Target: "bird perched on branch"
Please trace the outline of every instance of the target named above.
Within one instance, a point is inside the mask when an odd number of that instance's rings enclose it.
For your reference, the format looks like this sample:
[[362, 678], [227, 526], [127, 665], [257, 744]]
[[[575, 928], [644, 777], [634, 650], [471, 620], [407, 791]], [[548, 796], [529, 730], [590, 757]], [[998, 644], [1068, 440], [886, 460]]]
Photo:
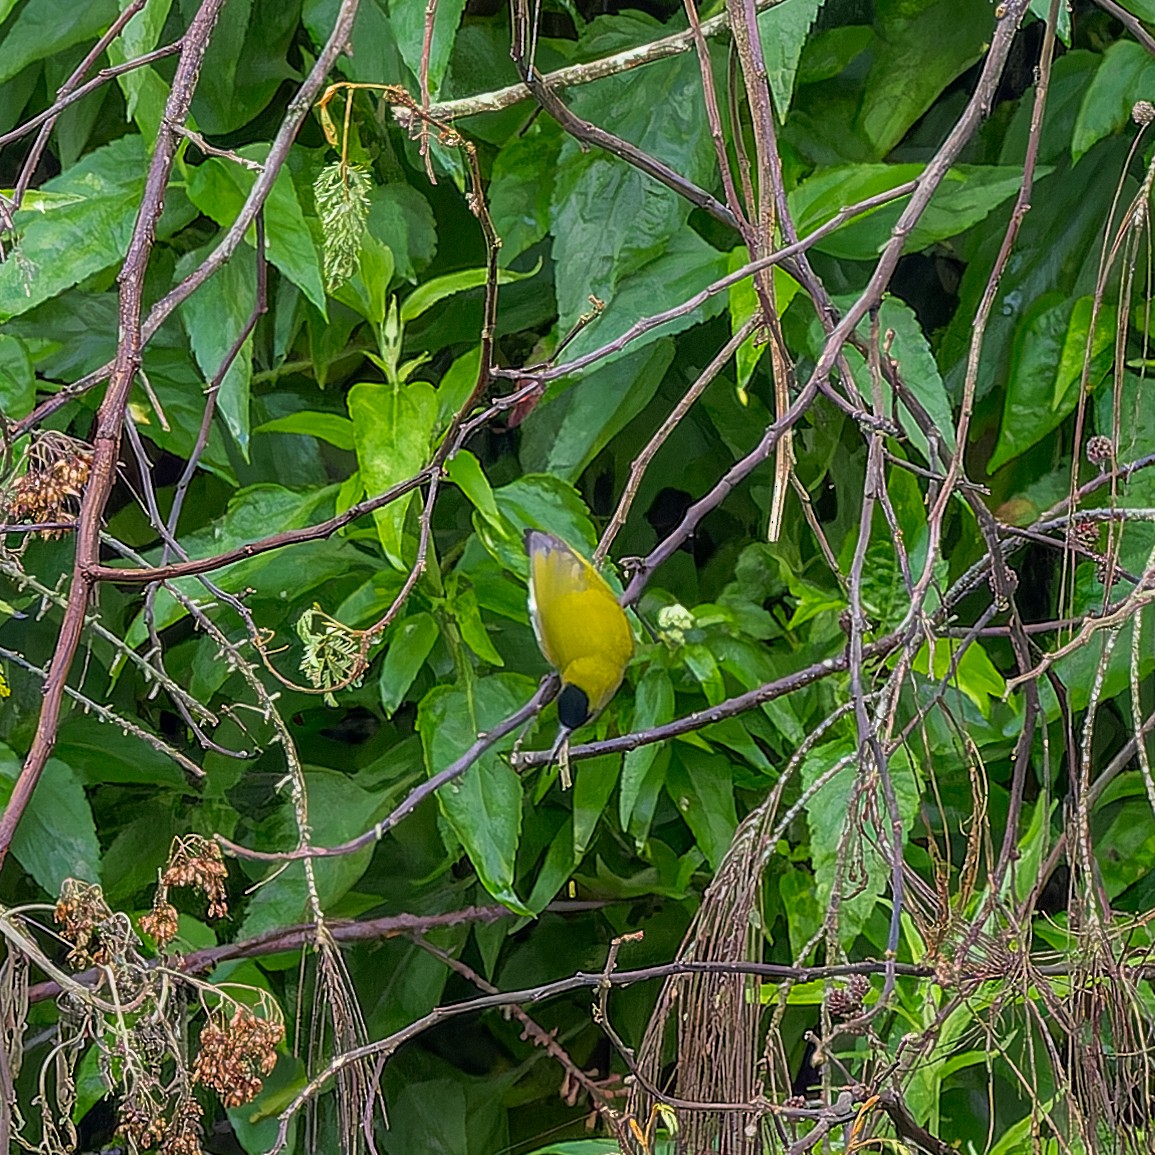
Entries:
[[563, 787], [569, 786], [568, 740], [571, 733], [597, 716], [617, 692], [634, 651], [631, 626], [613, 591], [589, 561], [555, 535], [536, 530], [526, 530], [525, 541], [530, 564], [529, 591], [530, 616], [541, 652], [561, 677], [562, 687], [558, 697], [559, 733], [550, 757], [558, 757]]

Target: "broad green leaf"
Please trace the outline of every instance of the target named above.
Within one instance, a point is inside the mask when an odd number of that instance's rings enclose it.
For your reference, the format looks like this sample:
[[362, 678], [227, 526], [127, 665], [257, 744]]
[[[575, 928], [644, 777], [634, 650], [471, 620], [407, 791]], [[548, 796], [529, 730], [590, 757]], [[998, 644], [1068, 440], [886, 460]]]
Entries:
[[[879, 312], [880, 331], [893, 333], [889, 354], [897, 362], [903, 382], [934, 421], [948, 448], [953, 448], [954, 415], [934, 355], [913, 311], [904, 301], [887, 295]], [[869, 409], [872, 393], [871, 375], [865, 360], [857, 350], [847, 347], [843, 353], [851, 368], [861, 397]], [[926, 436], [909, 411], [900, 401], [896, 404], [899, 423], [912, 444], [927, 461], [930, 452]], [[817, 354], [826, 338], [816, 319], [810, 327], [811, 348]], [[886, 415], [895, 412], [890, 384], [884, 380], [881, 384]], [[869, 319], [859, 325], [860, 336], [869, 339]], [[854, 298], [837, 298], [840, 307], [847, 307]]]
[[1077, 161], [1099, 140], [1117, 132], [1130, 123], [1132, 107], [1138, 99], [1148, 97], [1155, 87], [1155, 61], [1145, 49], [1130, 39], [1121, 39], [1110, 45], [1103, 55], [1098, 69], [1084, 93], [1071, 142], [1071, 157]]
[[111, 23], [117, 13], [116, 0], [87, 0], [83, 3], [74, 3], [69, 0], [39, 0], [23, 6], [0, 40], [0, 83], [9, 81], [32, 62], [53, 57], [74, 45], [96, 39]]
[[587, 850], [596, 828], [598, 820], [604, 811], [619, 777], [622, 767], [622, 757], [618, 755], [609, 755], [583, 760], [576, 768], [572, 795], [573, 813], [573, 850], [575, 861], [579, 862]]
[[[379, 84], [383, 75], [399, 77], [405, 65], [398, 50], [397, 40], [385, 0], [367, 0], [359, 5], [350, 41], [359, 47], [355, 54], [341, 54], [336, 68], [348, 79]], [[308, 30], [314, 49], [319, 51], [331, 34], [342, 0], [305, 0], [302, 9], [302, 22]]]
[[[400, 316], [403, 323], [407, 324], [421, 315], [434, 305], [457, 293], [482, 286], [486, 283], [488, 271], [484, 268], [476, 268], [444, 275], [423, 283], [413, 290], [401, 304]], [[518, 273], [505, 269], [499, 270], [498, 285], [533, 277], [538, 272], [536, 268], [526, 273]]]
[[475, 455], [464, 448], [448, 459], [445, 465], [446, 475], [467, 497], [481, 516], [494, 528], [500, 532], [506, 532], [507, 525], [498, 508], [491, 485]]
[[587, 1139], [552, 1143], [528, 1153], [528, 1155], [618, 1155], [620, 1148], [616, 1141], [603, 1139]]
[[[590, 549], [597, 536], [584, 501], [571, 485], [551, 475], [527, 473], [515, 481], [494, 491], [495, 502], [506, 520], [520, 530], [535, 528], [552, 532], [578, 549]], [[511, 570], [520, 574], [529, 573], [520, 533], [512, 545], [505, 539], [486, 540], [486, 545], [498, 560]]]
[[358, 268], [350, 279], [331, 291], [331, 295], [357, 312], [372, 324], [380, 326], [388, 316], [389, 296], [388, 290], [394, 274], [394, 256], [391, 249], [367, 231], [363, 236]]
[[[463, 776], [437, 792], [441, 809], [473, 864], [483, 885], [493, 897], [521, 915], [532, 913], [518, 897], [514, 889], [517, 848], [521, 831], [522, 783], [504, 755], [513, 741], [512, 735], [485, 754]], [[430, 777], [446, 768], [471, 745], [479, 733], [487, 731], [522, 705], [533, 694], [534, 682], [520, 675], [502, 674], [474, 681], [465, 689], [439, 685], [426, 696], [419, 708], [417, 726], [425, 753], [427, 770]]]
[[[255, 263], [250, 250], [240, 250], [180, 306], [180, 314], [194, 354], [207, 386], [217, 377], [225, 360], [250, 319], [256, 303]], [[216, 400], [218, 411], [245, 459], [249, 457], [250, 387], [252, 372], [252, 338], [250, 334], [231, 363], [220, 385]], [[178, 265], [178, 273], [191, 272], [205, 255], [203, 249], [188, 254]]]
[[389, 183], [373, 189], [367, 228], [369, 233], [388, 247], [396, 260], [396, 276], [413, 283], [418, 273], [430, 264], [437, 252], [437, 235], [434, 215], [426, 198], [411, 185], [402, 183]]
[[382, 704], [387, 716], [391, 716], [405, 699], [416, 677], [438, 638], [439, 630], [436, 620], [429, 613], [418, 613], [409, 616], [389, 629], [385, 636], [387, 647], [379, 678], [379, 691]]
[[796, 84], [801, 85], [814, 84], [831, 79], [839, 74], [877, 38], [869, 26], [855, 24], [829, 28], [810, 36], [804, 45], [796, 76]]
[[301, 410], [263, 423], [254, 429], [254, 433], [287, 433], [313, 436], [325, 441], [339, 449], [352, 451], [355, 445], [353, 425], [349, 419], [334, 413]]
[[469, 588], [463, 588], [455, 581], [447, 588], [448, 598], [447, 604], [466, 644], [481, 661], [499, 667], [505, 665], [504, 661], [490, 639], [481, 616], [475, 592]]
[[709, 754], [681, 742], [675, 749], [666, 778], [666, 790], [694, 835], [697, 844], [708, 860], [712, 869], [717, 870], [733, 838], [737, 820], [729, 760], [723, 756]]
[[[101, 855], [91, 810], [82, 785], [71, 768], [59, 758], [50, 758], [46, 764], [12, 841], [12, 853], [25, 871], [51, 896], [56, 897], [64, 880], [69, 877], [96, 884], [100, 881]], [[8, 747], [0, 745], [0, 796], [6, 808], [13, 786], [21, 773], [21, 761]]]
[[[969, 229], [1018, 191], [1022, 179], [1021, 168], [1014, 166], [958, 165], [949, 170], [929, 206], [911, 232], [906, 251], [918, 251]], [[900, 186], [922, 175], [922, 164], [865, 164], [840, 166], [815, 172], [790, 193], [789, 200], [799, 233], [803, 236], [833, 218], [842, 208]], [[872, 260], [891, 237], [891, 232], [909, 198], [905, 197], [858, 217], [818, 242], [817, 248], [832, 255], [853, 260]], [[1044, 166], [1037, 173], [1039, 180], [1052, 170]]]
[[779, 119], [785, 121], [789, 109], [799, 60], [812, 25], [825, 0], [784, 0], [758, 15], [758, 25], [767, 77]]
[[[426, 5], [412, 3], [408, 0], [388, 0], [389, 19], [401, 55], [414, 78], [420, 78], [425, 37]], [[429, 10], [435, 13], [428, 63], [428, 81], [431, 97], [437, 97], [452, 51], [454, 39], [465, 5], [465, 0], [440, 1]]]
[[[978, 643], [971, 643], [962, 655], [952, 676], [952, 685], [967, 696], [985, 716], [990, 717], [991, 699], [1001, 700], [1006, 691], [1006, 683], [993, 664], [984, 649]], [[952, 646], [949, 639], [939, 639], [935, 645], [933, 679], [940, 681], [950, 672], [956, 646]], [[925, 644], [916, 657], [912, 667], [917, 671], [927, 675], [930, 662], [930, 650]]]
[[13, 335], [0, 333], [0, 414], [10, 420], [20, 419], [28, 414], [34, 408], [36, 388], [34, 369], [25, 343]]
[[59, 729], [55, 752], [63, 761], [67, 762], [83, 785], [90, 787], [114, 783], [182, 790], [188, 786], [184, 771], [168, 757], [139, 738], [123, 732], [112, 723], [103, 722], [91, 715], [78, 713], [67, 717]]
[[[231, 0], [221, 10], [206, 52], [192, 106], [192, 113], [201, 131], [211, 135], [231, 133], [249, 122], [268, 105], [283, 83], [299, 75], [287, 61], [302, 9], [300, 0]], [[186, 25], [198, 7], [196, 0], [178, 0]]]
[[[567, 137], [560, 151], [550, 213], [560, 330], [564, 333], [589, 309], [590, 295], [611, 303], [621, 282], [660, 257], [689, 216], [689, 205], [683, 198], [622, 160], [597, 149], [585, 150]], [[701, 74], [691, 53], [618, 76], [602, 79], [573, 91], [571, 105], [578, 116], [607, 126], [698, 185], [711, 185], [716, 169], [701, 96]], [[632, 313], [630, 319], [659, 310], [668, 301], [664, 294], [652, 306]], [[600, 322], [593, 329], [600, 334], [607, 327]], [[649, 289], [661, 286], [656, 278]]]
[[[405, 385], [393, 386], [375, 383], [355, 384], [349, 392], [347, 402], [353, 425], [358, 464], [366, 491], [371, 496], [378, 495], [419, 472], [427, 463], [437, 412], [436, 392], [427, 382], [415, 381]], [[415, 495], [411, 493], [374, 513], [381, 546], [392, 565], [400, 569], [407, 566], [402, 540], [402, 531], [407, 513]]]
[[1090, 356], [1088, 387], [1093, 389], [1108, 369], [1110, 352], [1114, 338], [1115, 309], [1109, 305], [1101, 308], [1093, 337], [1088, 342], [1093, 302], [1089, 295], [1072, 300], [1059, 290], [1039, 297], [1027, 312], [1016, 336], [998, 441], [987, 467], [990, 473], [1036, 444], [1064, 421], [1077, 405], [1084, 358]]
[[[290, 281], [298, 286], [324, 316], [327, 310], [322, 278], [320, 257], [312, 234], [305, 219], [290, 172], [287, 167], [278, 174], [264, 206], [267, 257]], [[188, 195], [193, 204], [225, 229], [234, 222], [252, 187], [257, 174], [232, 162], [210, 157], [200, 164], [188, 168]], [[238, 154], [262, 164], [268, 151], [266, 144], [242, 147]], [[245, 234], [249, 245], [255, 244], [255, 226]]]
[[[371, 564], [369, 557], [343, 538], [294, 545], [290, 554], [272, 551], [235, 563], [214, 574], [214, 581], [230, 593], [251, 588], [255, 597], [270, 598], [283, 607], [302, 603], [317, 589], [325, 586], [328, 597], [337, 595], [333, 582], [357, 583]], [[300, 493], [269, 483], [241, 489], [230, 502], [226, 513], [203, 529], [181, 535], [182, 542], [192, 558], [212, 556], [267, 537], [272, 532], [313, 524], [332, 514], [336, 486], [320, 491]], [[159, 631], [181, 619], [187, 612], [166, 590], [158, 592], [153, 610]], [[137, 646], [148, 637], [142, 618], [136, 617], [126, 636], [130, 645]], [[190, 597], [203, 597], [203, 587], [192, 577], [176, 584]]]
[[674, 341], [660, 340], [588, 371], [557, 396], [540, 404], [525, 422], [521, 457], [526, 470], [547, 473], [574, 482], [597, 455], [651, 400], [675, 354]]
[[[1001, 277], [999, 293], [986, 328], [976, 387], [976, 398], [981, 400], [993, 390], [1008, 391], [1016, 355], [1013, 346], [1020, 342], [1023, 329], [1033, 323], [1039, 299], [1056, 291], [1071, 301], [1093, 293], [1098, 276], [1104, 223], [1118, 190], [1119, 174], [1125, 169], [1128, 142], [1120, 136], [1098, 143], [1071, 172], [1061, 170], [1035, 185], [1031, 207], [1018, 234], [1014, 257]], [[973, 320], [1003, 238], [1004, 225], [993, 217], [978, 226], [964, 252], [968, 263], [959, 288], [957, 312], [935, 348], [951, 395], [957, 397], [961, 392], [973, 330]], [[1134, 181], [1124, 185], [1124, 202], [1138, 187]], [[1053, 335], [1052, 357], [1060, 355], [1061, 342]], [[1076, 72], [1069, 82], [1078, 88], [1082, 73]], [[1089, 54], [1073, 53], [1081, 64]], [[1039, 396], [1048, 398], [1054, 391], [1049, 387]]]
[[[652, 797], [662, 788], [662, 781], [652, 782], [650, 772], [655, 766], [662, 744], [650, 743], [626, 752], [621, 778], [619, 813], [622, 827], [635, 832], [633, 823], [634, 813], [644, 795]], [[634, 710], [629, 726], [630, 732], [638, 732], [673, 719], [675, 706], [674, 689], [669, 673], [659, 665], [653, 664], [645, 671], [638, 683], [635, 694]], [[648, 822], [645, 828], [636, 830], [635, 839], [640, 847], [648, 834]]]
[[[119, 262], [127, 251], [143, 189], [148, 160], [140, 136], [129, 135], [91, 153], [65, 173], [45, 183], [44, 191], [83, 199], [45, 213], [22, 210], [14, 216], [20, 244], [0, 266], [0, 321], [22, 314], [86, 278]], [[33, 4], [22, 11], [28, 12], [41, 6]]]
[[876, 6], [875, 27], [880, 37], [864, 94], [861, 98], [857, 130], [872, 144], [875, 158], [880, 159], [890, 152], [949, 84], [983, 55], [996, 20], [989, 0], [928, 0], [914, 5], [906, 0], [881, 0]]
[[[163, 100], [168, 88], [152, 66], [130, 70], [118, 76], [116, 80], [124, 95], [127, 115], [136, 122], [147, 139], [154, 140], [163, 112]], [[112, 41], [107, 50], [110, 62], [116, 66], [150, 52], [157, 47], [171, 8], [172, 0], [152, 0], [132, 17], [118, 36]]]
[[495, 157], [489, 191], [490, 210], [496, 232], [502, 238], [501, 263], [507, 265], [546, 236], [550, 225], [550, 212], [558, 155], [564, 138], [560, 128], [550, 118], [540, 117], [524, 131], [509, 138]]
[[[1070, 46], [1071, 38], [1071, 20], [1068, 0], [1059, 0], [1056, 34], [1063, 44]], [[1029, 11], [1043, 21], [1048, 19], [1053, 0], [1030, 0]], [[1137, 0], [1140, 5], [1148, 4], [1151, 0]]]

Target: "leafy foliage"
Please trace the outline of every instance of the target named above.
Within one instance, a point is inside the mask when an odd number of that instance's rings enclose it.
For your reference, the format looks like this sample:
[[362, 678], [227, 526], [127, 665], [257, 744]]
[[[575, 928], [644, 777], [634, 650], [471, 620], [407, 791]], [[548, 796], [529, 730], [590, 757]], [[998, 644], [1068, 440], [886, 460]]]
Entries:
[[[1151, 753], [1155, 421], [1149, 396], [1152, 5], [969, 0], [800, 0], [702, 7], [700, 41], [674, 0], [533, 7], [444, 0], [252, 0], [132, 4], [0, 0], [0, 430], [5, 444], [0, 545], [0, 915], [9, 955], [0, 973], [1, 1069], [21, 1108], [0, 1129], [46, 1151], [244, 1149], [594, 1152], [844, 1150], [898, 1143], [927, 1150], [1147, 1151], [1151, 1142], [1149, 939], [1155, 871]], [[572, 791], [546, 756], [558, 721], [525, 600], [524, 530], [545, 529], [594, 556], [632, 613], [638, 652], [611, 706], [572, 741]], [[689, 978], [652, 967], [718, 964]]]

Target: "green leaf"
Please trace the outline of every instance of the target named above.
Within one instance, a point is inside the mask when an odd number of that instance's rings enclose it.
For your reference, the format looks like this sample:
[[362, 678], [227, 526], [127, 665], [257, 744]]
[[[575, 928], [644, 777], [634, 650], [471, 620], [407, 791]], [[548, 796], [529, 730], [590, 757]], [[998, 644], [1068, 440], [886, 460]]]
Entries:
[[1130, 122], [1132, 108], [1137, 99], [1151, 92], [1155, 84], [1155, 62], [1147, 51], [1132, 40], [1122, 39], [1110, 45], [1104, 54], [1098, 69], [1085, 91], [1076, 121], [1071, 143], [1071, 157], [1077, 161], [1099, 140], [1118, 132]]
[[[511, 736], [486, 753], [460, 778], [437, 792], [441, 809], [477, 871], [479, 879], [493, 897], [521, 915], [532, 913], [514, 891], [516, 857], [521, 828], [522, 792], [520, 780], [504, 756], [513, 741]], [[426, 696], [419, 708], [417, 725], [425, 752], [427, 771], [431, 777], [447, 767], [471, 745], [479, 733], [487, 731], [522, 705], [533, 692], [534, 681], [519, 675], [501, 674], [472, 682], [467, 689], [439, 685]]]
[[[1001, 700], [1006, 692], [1006, 682], [994, 666], [986, 652], [978, 643], [972, 643], [961, 656], [952, 677], [952, 683], [972, 701], [986, 717], [990, 717], [991, 699]], [[938, 639], [934, 649], [934, 665], [933, 678], [939, 682], [948, 675], [957, 647], [947, 639]], [[930, 649], [925, 644], [916, 657], [912, 667], [917, 671], [927, 675], [930, 659]]]
[[785, 0], [758, 15], [758, 25], [767, 77], [779, 119], [785, 121], [790, 105], [798, 63], [812, 25], [825, 0]]
[[113, 783], [184, 790], [187, 785], [185, 774], [171, 759], [142, 740], [90, 715], [78, 713], [68, 717], [59, 728], [55, 750], [58, 756], [70, 766], [84, 786], [95, 786]]
[[445, 464], [446, 475], [466, 496], [486, 522], [499, 532], [508, 532], [509, 527], [498, 508], [491, 485], [476, 457], [469, 450], [458, 450]]
[[38, 0], [24, 5], [0, 41], [0, 83], [9, 81], [31, 63], [53, 57], [76, 44], [95, 39], [108, 28], [117, 13], [116, 0], [87, 0], [83, 3], [73, 3], [68, 0]]
[[[401, 55], [414, 78], [420, 78], [425, 34], [426, 6], [409, 0], [389, 0], [389, 18]], [[465, 0], [439, 0], [433, 9], [435, 15], [428, 67], [428, 81], [431, 97], [437, 97], [452, 52], [454, 39], [465, 5]]]
[[[589, 295], [613, 302], [620, 282], [660, 258], [689, 216], [690, 206], [682, 197], [618, 158], [597, 149], [585, 150], [569, 137], [563, 142], [557, 165], [551, 215], [560, 331], [565, 332], [589, 309]], [[571, 104], [576, 114], [595, 123], [606, 125], [699, 186], [713, 182], [715, 161], [701, 96], [701, 77], [697, 60], [687, 53], [679, 58], [660, 61], [629, 73], [598, 80], [574, 91]], [[629, 319], [661, 309], [665, 294], [649, 308], [631, 313]], [[607, 327], [601, 322], [594, 328], [599, 334]], [[660, 279], [653, 278], [651, 288], [660, 287]]]
[[[51, 896], [56, 897], [64, 880], [69, 877], [93, 883], [100, 881], [101, 857], [94, 821], [84, 789], [71, 767], [58, 758], [50, 758], [46, 764], [12, 841], [12, 852], [24, 870]], [[0, 796], [6, 808], [13, 786], [21, 773], [21, 760], [6, 746], [0, 745]]]
[[[734, 284], [727, 292], [732, 334], [736, 332], [758, 311], [759, 303], [753, 277], [748, 277]], [[746, 390], [755, 369], [769, 343], [764, 335], [756, 331], [742, 343], [736, 355], [738, 397], [747, 404]], [[779, 317], [783, 314], [802, 286], [780, 268], [774, 267], [773, 274], [775, 304]], [[749, 254], [743, 246], [730, 251], [728, 272], [734, 272], [749, 262]]]
[[[1071, 41], [1071, 26], [1070, 9], [1066, 0], [1060, 0], [1058, 7], [1058, 15], [1056, 33], [1059, 39], [1069, 48]], [[1049, 17], [1052, 0], [1030, 0], [1029, 11], [1041, 20], [1046, 21]], [[1150, 3], [1150, 0], [1137, 0], [1140, 5]], [[1134, 2], [1130, 5], [1134, 9]]]
[[[887, 295], [879, 312], [880, 331], [894, 333], [889, 353], [899, 366], [902, 380], [934, 421], [948, 448], [953, 448], [954, 420], [952, 408], [933, 353], [912, 309], [900, 299]], [[911, 443], [929, 463], [930, 452], [926, 436], [901, 401], [897, 409], [899, 422]], [[844, 351], [860, 393], [865, 400], [871, 397], [872, 384], [869, 368], [858, 350], [848, 347]], [[817, 353], [826, 338], [816, 319], [810, 327], [811, 348]], [[881, 381], [885, 413], [892, 413], [892, 391], [888, 382]], [[860, 336], [869, 338], [869, 320], [864, 320], [859, 327]], [[847, 307], [854, 298], [836, 298], [840, 307]]]
[[485, 538], [485, 544], [495, 558], [513, 572], [527, 575], [528, 565], [520, 534], [525, 528], [537, 528], [556, 534], [576, 548], [591, 547], [597, 536], [584, 501], [571, 485], [553, 476], [527, 473], [515, 481], [494, 491], [494, 498], [503, 517], [519, 531], [512, 545], [507, 539]]
[[[416, 381], [405, 385], [393, 386], [375, 383], [356, 384], [349, 391], [347, 402], [353, 425], [358, 464], [367, 494], [374, 496], [413, 476], [426, 466], [437, 413], [436, 392], [428, 382]], [[410, 493], [374, 514], [382, 549], [392, 565], [399, 570], [406, 567], [402, 531], [407, 513], [415, 495]]]
[[27, 415], [34, 408], [36, 387], [33, 365], [25, 344], [18, 338], [9, 334], [0, 334], [0, 414], [10, 420], [17, 420]]
[[371, 194], [371, 203], [367, 227], [370, 234], [389, 247], [396, 261], [396, 276], [413, 283], [418, 273], [430, 264], [437, 252], [436, 221], [428, 201], [418, 190], [407, 184], [391, 183], [376, 187]]
[[352, 277], [339, 286], [331, 289], [332, 296], [348, 306], [376, 326], [382, 325], [388, 315], [389, 301], [388, 290], [394, 274], [395, 265], [392, 250], [367, 231], [362, 238], [357, 270]]
[[494, 226], [503, 243], [500, 255], [501, 263], [507, 265], [546, 236], [550, 225], [550, 213], [557, 162], [564, 135], [555, 121], [542, 117], [536, 119], [524, 132], [511, 136], [495, 157], [489, 191], [490, 211]]
[[[975, 396], [983, 400], [992, 390], [1007, 391], [1014, 358], [1014, 347], [1039, 298], [1057, 290], [1071, 301], [1094, 292], [1098, 275], [1104, 223], [1118, 189], [1119, 173], [1125, 170], [1128, 144], [1121, 136], [1101, 142], [1070, 172], [1062, 169], [1035, 186], [1031, 211], [1024, 220], [1016, 242], [1015, 255], [1002, 276], [998, 298], [987, 325]], [[960, 397], [973, 333], [973, 320], [1003, 239], [1004, 225], [993, 217], [979, 225], [965, 253], [968, 263], [959, 290], [956, 314], [935, 348], [951, 395]], [[1070, 82], [1077, 88], [1085, 73], [1077, 72]], [[1071, 53], [1082, 63], [1089, 54]], [[1062, 346], [1056, 344], [1052, 354], [1057, 357]]]
[[[726, 275], [728, 257], [706, 242], [687, 225], [675, 233], [663, 245], [660, 255], [630, 275], [618, 278], [603, 313], [577, 336], [566, 351], [567, 358], [575, 358], [618, 338], [641, 318], [665, 311], [699, 292], [703, 286]], [[650, 343], [683, 331], [720, 313], [727, 305], [719, 293], [691, 312], [674, 319], [657, 329], [651, 329], [632, 341], [627, 351], [615, 356], [625, 356]]]
[[[633, 816], [644, 796], [652, 798], [660, 791], [664, 781], [651, 781], [651, 770], [655, 768], [662, 744], [650, 743], [626, 752], [622, 771], [619, 810], [621, 826], [633, 832], [639, 848], [648, 835], [648, 821], [643, 829], [634, 827]], [[673, 685], [669, 673], [657, 664], [648, 667], [637, 685], [633, 714], [629, 726], [630, 732], [638, 732], [669, 721], [674, 717], [675, 702]]]
[[[370, 565], [370, 558], [345, 539], [334, 539], [296, 544], [289, 555], [275, 550], [235, 563], [214, 574], [214, 580], [230, 593], [252, 588], [254, 598], [270, 598], [281, 608], [306, 602], [315, 588], [326, 587], [327, 595], [341, 596], [332, 586], [338, 581], [356, 585]], [[301, 494], [269, 482], [239, 490], [230, 502], [226, 513], [198, 531], [182, 534], [182, 542], [192, 558], [212, 556], [268, 536], [272, 528], [281, 531], [308, 525], [331, 515], [337, 486]], [[165, 590], [159, 591], [153, 608], [157, 629], [162, 630], [185, 616], [186, 610]], [[138, 615], [126, 635], [130, 645], [137, 646], [148, 637], [142, 616]], [[201, 596], [204, 588], [192, 577], [176, 583], [188, 596]]]
[[[304, 216], [289, 170], [286, 166], [279, 172], [264, 206], [267, 258], [276, 268], [301, 289], [322, 314], [327, 315], [319, 251]], [[255, 173], [233, 162], [211, 157], [199, 165], [188, 168], [188, 196], [194, 205], [218, 224], [227, 228], [235, 221], [256, 179]], [[267, 157], [268, 145], [260, 144], [239, 149], [238, 154], [260, 164]], [[246, 234], [247, 243], [255, 246], [255, 225]]]
[[[206, 51], [192, 105], [192, 113], [200, 130], [210, 135], [230, 134], [249, 122], [268, 105], [284, 81], [299, 76], [286, 59], [296, 32], [301, 10], [300, 0], [231, 0], [222, 9]], [[199, 6], [195, 0], [179, 0], [186, 26]]]
[[[949, 170], [927, 209], [910, 234], [906, 251], [917, 251], [966, 231], [1017, 192], [1021, 181], [1021, 167], [960, 165]], [[818, 171], [799, 184], [788, 197], [799, 233], [803, 236], [830, 220], [843, 208], [918, 178], [924, 169], [920, 164], [864, 164], [839, 166]], [[858, 217], [815, 245], [831, 255], [853, 260], [872, 260], [887, 242], [909, 197], [902, 198]], [[1053, 170], [1046, 166], [1038, 172], [1039, 180]]]
[[717, 870], [731, 843], [737, 823], [730, 762], [723, 756], [710, 754], [681, 742], [672, 757], [666, 779], [667, 792], [694, 835], [696, 843], [708, 860], [712, 869]]
[[999, 437], [987, 468], [990, 473], [1029, 449], [1062, 423], [1077, 405], [1084, 358], [1089, 354], [1091, 365], [1087, 380], [1089, 389], [1094, 387], [1109, 367], [1109, 354], [1114, 338], [1116, 312], [1113, 306], [1104, 306], [1100, 312], [1093, 337], [1088, 345], [1093, 300], [1089, 295], [1073, 301], [1059, 290], [1039, 297], [1025, 313], [1015, 342]]
[[[137, 123], [146, 139], [154, 140], [162, 117], [167, 86], [152, 66], [127, 70], [116, 79], [124, 95], [127, 115]], [[132, 17], [118, 36], [109, 45], [107, 49], [110, 63], [119, 65], [150, 52], [157, 47], [171, 8], [172, 0], [152, 0]]]
[[[464, 270], [435, 278], [418, 286], [401, 304], [400, 315], [403, 324], [407, 324], [421, 315], [434, 305], [457, 293], [482, 286], [486, 283], [488, 271], [484, 268]], [[498, 285], [526, 279], [537, 274], [537, 268], [523, 274], [504, 269], [498, 271]]]
[[298, 434], [316, 437], [342, 450], [352, 451], [355, 445], [353, 424], [349, 419], [338, 414], [306, 410], [301, 410], [263, 423], [255, 428], [252, 432]]
[[594, 368], [555, 397], [539, 405], [524, 424], [521, 457], [526, 470], [547, 473], [574, 482], [597, 455], [652, 399], [675, 354], [674, 341], [659, 340]]
[[447, 604], [466, 644], [478, 658], [487, 663], [499, 667], [505, 664], [489, 637], [482, 619], [475, 592], [469, 588], [462, 588], [455, 580], [447, 587], [448, 599]]
[[379, 691], [382, 704], [387, 716], [391, 716], [404, 700], [422, 666], [428, 657], [439, 635], [439, 628], [434, 618], [429, 613], [417, 613], [405, 618], [386, 633], [387, 648], [379, 677]]
[[[143, 189], [148, 162], [141, 137], [129, 135], [91, 153], [65, 173], [45, 183], [44, 191], [82, 199], [46, 212], [20, 210], [14, 217], [20, 244], [0, 266], [0, 321], [22, 314], [86, 278], [119, 262], [127, 251]], [[41, 7], [35, 4], [25, 7], [24, 13]]]
[[617, 754], [583, 760], [576, 770], [572, 795], [573, 813], [573, 853], [575, 862], [579, 862], [587, 850], [601, 815], [604, 811], [619, 777], [622, 767], [622, 757]]
[[890, 152], [950, 83], [982, 56], [993, 30], [993, 9], [988, 0], [928, 0], [914, 5], [907, 0], [880, 0], [875, 9], [875, 27], [880, 36], [864, 94], [860, 99], [857, 130], [872, 144], [875, 157], [880, 159]]
[[[212, 382], [252, 315], [256, 300], [255, 271], [253, 253], [242, 249], [180, 306], [180, 314], [195, 357], [207, 384]], [[244, 458], [248, 461], [250, 418], [250, 388], [252, 372], [252, 336], [250, 332], [221, 382], [217, 398], [217, 407]], [[203, 249], [186, 255], [178, 265], [178, 273], [183, 275], [196, 267], [205, 254]]]

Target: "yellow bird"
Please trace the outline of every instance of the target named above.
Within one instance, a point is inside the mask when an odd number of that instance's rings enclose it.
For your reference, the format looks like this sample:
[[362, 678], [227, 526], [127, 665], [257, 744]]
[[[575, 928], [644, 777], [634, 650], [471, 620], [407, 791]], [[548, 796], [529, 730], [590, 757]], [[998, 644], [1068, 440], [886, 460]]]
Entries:
[[566, 749], [569, 734], [598, 715], [617, 692], [633, 652], [633, 639], [629, 621], [608, 584], [591, 563], [556, 536], [537, 530], [526, 530], [525, 541], [530, 563], [529, 610], [540, 651], [563, 679], [557, 702], [561, 728], [553, 752], [562, 751], [563, 784], [568, 784]]

